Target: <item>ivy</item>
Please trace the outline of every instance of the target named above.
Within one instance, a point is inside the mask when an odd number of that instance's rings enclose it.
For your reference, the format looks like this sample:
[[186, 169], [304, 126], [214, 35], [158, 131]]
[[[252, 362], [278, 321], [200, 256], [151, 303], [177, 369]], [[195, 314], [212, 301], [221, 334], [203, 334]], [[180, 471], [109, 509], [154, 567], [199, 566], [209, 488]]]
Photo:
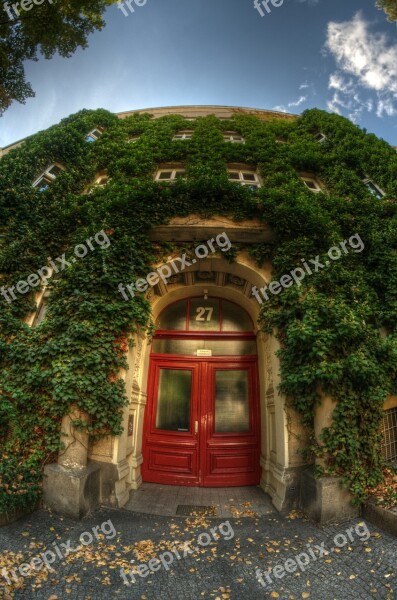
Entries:
[[[36, 327], [25, 325], [24, 318], [35, 309], [33, 294], [20, 295], [10, 305], [0, 297], [0, 440], [5, 454], [0, 466], [0, 510], [31, 505], [40, 495], [42, 467], [54, 459], [61, 446], [59, 433], [62, 418], [76, 405], [89, 415], [88, 429], [93, 439], [121, 433], [122, 408], [128, 403], [119, 370], [126, 367], [127, 341], [134, 332], [153, 329], [149, 303], [142, 293], [127, 303], [118, 291], [118, 284], [131, 282], [147, 274], [168, 248], [149, 242], [150, 229], [177, 215], [228, 216], [238, 220], [256, 218], [271, 226], [277, 236], [274, 244], [257, 244], [249, 249], [259, 265], [271, 258], [276, 280], [300, 264], [300, 260], [324, 256], [330, 247], [358, 233], [366, 246], [361, 254], [350, 252], [338, 261], [263, 304], [259, 321], [265, 332], [276, 333], [281, 343], [281, 390], [311, 429], [320, 389], [337, 400], [334, 423], [308, 450], [326, 459], [326, 472], [341, 475], [358, 500], [362, 500], [368, 487], [382, 480], [379, 433], [383, 403], [388, 394], [397, 393], [397, 211], [397, 156], [392, 147], [341, 117], [312, 109], [293, 121], [281, 119], [260, 120], [254, 115], [238, 114], [227, 122], [211, 116], [191, 121], [172, 115], [155, 120], [143, 113], [120, 119], [104, 110], [81, 112], [32, 137], [0, 161], [0, 271], [5, 288], [17, 283], [47, 264], [48, 257], [72, 256], [74, 247], [104, 229], [111, 243], [107, 249], [96, 248], [51, 279], [47, 317]], [[236, 162], [257, 165], [265, 185], [255, 192], [227, 181], [226, 164]], [[184, 162], [189, 177], [170, 186], [153, 182], [153, 172], [160, 163]], [[32, 181], [52, 162], [59, 162], [66, 168], [44, 193], [32, 188]], [[325, 193], [314, 194], [305, 188], [298, 173], [312, 171], [325, 186]], [[382, 201], [376, 200], [361, 182], [364, 175], [372, 178], [388, 194]], [[222, 133], [227, 130], [238, 130], [246, 140], [246, 145], [224, 143]], [[111, 180], [104, 188], [89, 189], [97, 173], [106, 170]], [[192, 140], [172, 141], [173, 134], [182, 129], [195, 129]], [[85, 141], [86, 134], [95, 127], [105, 128], [101, 138], [90, 144]], [[327, 137], [321, 144], [313, 136], [320, 131]], [[127, 139], [140, 136], [132, 145]], [[235, 258], [236, 247], [228, 258]]]

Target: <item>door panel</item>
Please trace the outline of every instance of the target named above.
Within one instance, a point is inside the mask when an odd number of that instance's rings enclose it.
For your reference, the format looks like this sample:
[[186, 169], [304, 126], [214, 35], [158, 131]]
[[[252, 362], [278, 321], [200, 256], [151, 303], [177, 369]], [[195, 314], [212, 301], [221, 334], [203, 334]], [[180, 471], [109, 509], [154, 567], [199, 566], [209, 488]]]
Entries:
[[195, 431], [195, 424], [198, 419], [199, 377], [199, 365], [189, 361], [152, 359], [149, 376], [148, 401], [145, 417], [144, 434], [144, 460], [142, 468], [142, 474], [145, 481], [179, 485], [199, 485], [198, 435]]
[[175, 355], [167, 357], [152, 357], [149, 375], [148, 400], [145, 416], [142, 475], [145, 481], [178, 485], [228, 486], [255, 485], [259, 483], [260, 475], [259, 455], [260, 451], [258, 387], [256, 357], [247, 356], [236, 359], [224, 358], [182, 359]]
[[210, 486], [254, 485], [258, 484], [260, 479], [259, 416], [257, 375], [256, 360], [244, 360], [246, 361], [220, 362], [213, 361], [208, 364], [206, 403], [207, 418], [207, 429], [202, 446], [202, 461], [204, 466], [203, 477], [203, 485]]

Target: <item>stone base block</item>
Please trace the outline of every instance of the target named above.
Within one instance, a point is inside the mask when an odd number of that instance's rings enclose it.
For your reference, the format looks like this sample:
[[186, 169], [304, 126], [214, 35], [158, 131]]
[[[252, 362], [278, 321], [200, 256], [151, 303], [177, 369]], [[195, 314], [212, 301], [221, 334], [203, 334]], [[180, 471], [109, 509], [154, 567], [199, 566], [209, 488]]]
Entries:
[[313, 469], [307, 469], [302, 473], [300, 498], [301, 500], [301, 509], [313, 520], [321, 524], [340, 522], [354, 518], [359, 516], [359, 507], [353, 506], [351, 493], [342, 487], [340, 479], [336, 477], [325, 477], [317, 479], [314, 476]]
[[397, 537], [397, 514], [394, 510], [386, 509], [376, 505], [374, 499], [370, 498], [362, 507], [362, 517], [366, 520], [387, 532]]
[[45, 507], [63, 515], [79, 520], [95, 509], [100, 505], [100, 466], [90, 463], [86, 467], [79, 469], [68, 469], [55, 463], [46, 466], [44, 470], [43, 503]]

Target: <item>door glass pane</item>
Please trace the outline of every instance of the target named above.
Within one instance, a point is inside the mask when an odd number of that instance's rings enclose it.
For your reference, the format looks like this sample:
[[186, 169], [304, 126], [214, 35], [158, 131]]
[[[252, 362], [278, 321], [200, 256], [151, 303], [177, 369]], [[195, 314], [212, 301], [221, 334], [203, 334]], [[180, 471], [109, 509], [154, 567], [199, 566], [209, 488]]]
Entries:
[[161, 369], [160, 372], [158, 394], [158, 399], [156, 421], [156, 429], [172, 431], [189, 431], [190, 427], [190, 413], [192, 372], [190, 370], [168, 369]]
[[249, 432], [250, 427], [249, 420], [249, 401], [248, 370], [216, 370], [215, 411], [215, 433], [242, 433]]
[[213, 356], [231, 356], [256, 355], [256, 340], [190, 340], [168, 339], [154, 339], [152, 345], [152, 353], [188, 355], [197, 357], [197, 349], [211, 350]]
[[193, 331], [220, 331], [219, 306], [219, 299], [212, 299], [196, 298], [191, 300], [190, 305], [190, 310], [189, 329]]
[[253, 325], [249, 316], [241, 307], [231, 302], [222, 299], [222, 331], [231, 331], [235, 332], [240, 331], [253, 331]]
[[186, 322], [187, 302], [186, 300], [182, 300], [171, 305], [164, 311], [161, 314], [156, 325], [159, 329], [166, 330], [186, 330]]

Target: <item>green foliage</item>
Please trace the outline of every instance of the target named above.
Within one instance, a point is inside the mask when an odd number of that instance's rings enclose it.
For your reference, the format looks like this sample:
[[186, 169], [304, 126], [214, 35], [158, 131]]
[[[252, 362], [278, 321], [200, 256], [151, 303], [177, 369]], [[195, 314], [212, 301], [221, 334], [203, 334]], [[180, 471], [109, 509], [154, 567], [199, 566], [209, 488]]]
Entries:
[[385, 11], [389, 20], [392, 21], [397, 21], [397, 0], [377, 0], [377, 6]]
[[[112, 243], [106, 250], [99, 247], [52, 279], [48, 311], [44, 322], [30, 329], [22, 320], [35, 307], [32, 295], [21, 296], [9, 305], [0, 297], [0, 439], [5, 455], [0, 471], [0, 508], [29, 505], [39, 494], [42, 467], [59, 451], [60, 422], [74, 404], [91, 416], [88, 428], [93, 439], [121, 432], [121, 413], [126, 401], [124, 385], [118, 374], [126, 364], [127, 339], [133, 332], [152, 327], [150, 306], [143, 293], [126, 303], [116, 288], [151, 272], [151, 263], [162, 258], [165, 248], [149, 242], [150, 227], [167, 222], [172, 217], [192, 214], [229, 216], [236, 220], [257, 218], [270, 225], [276, 233], [277, 243], [256, 245], [250, 251], [260, 264], [271, 257], [276, 280], [300, 264], [301, 258], [323, 257], [330, 247], [358, 232], [366, 246], [361, 254], [352, 252], [322, 271], [264, 303], [261, 314], [262, 327], [280, 338], [281, 388], [307, 425], [312, 426], [314, 409], [321, 390], [332, 395], [338, 402], [333, 426], [324, 432], [321, 447], [313, 445], [310, 450], [327, 458], [328, 472], [342, 475], [358, 499], [380, 479], [379, 428], [385, 396], [397, 391], [397, 212], [397, 154], [388, 144], [360, 130], [345, 119], [313, 109], [294, 121], [275, 119], [263, 122], [253, 115], [237, 115], [229, 122], [210, 117], [191, 122], [172, 115], [154, 121], [147, 115], [136, 115], [121, 120], [104, 110], [81, 112], [32, 137], [0, 161], [0, 219], [4, 234], [0, 241], [0, 271], [7, 288], [47, 264], [47, 257], [72, 256], [75, 245], [104, 229]], [[265, 185], [256, 192], [228, 182], [225, 166], [233, 161], [258, 165]], [[172, 185], [154, 183], [152, 174], [159, 163], [183, 161], [189, 177]], [[54, 160], [67, 168], [44, 193], [33, 189], [31, 183]], [[327, 193], [313, 194], [304, 186], [297, 173], [312, 170], [326, 186]], [[361, 182], [363, 174], [370, 176], [388, 193], [385, 199], [377, 201]], [[106, 187], [83, 193], [98, 172], [106, 169], [111, 179]], [[246, 139], [246, 145], [225, 144], [222, 138], [223, 130], [238, 130]], [[106, 129], [101, 138], [90, 145], [84, 135], [98, 125]], [[172, 141], [175, 131], [188, 128], [196, 130], [192, 140]], [[328, 139], [320, 145], [312, 135], [322, 130]], [[128, 137], [141, 135], [134, 144], [128, 144]], [[288, 143], [276, 142], [282, 136]]]
[[5, 9], [1, 11], [0, 18], [0, 114], [8, 108], [14, 100], [23, 103], [27, 98], [35, 95], [31, 87], [25, 79], [24, 60], [37, 60], [38, 53], [49, 59], [57, 52], [63, 57], [70, 57], [78, 47], [87, 48], [87, 36], [95, 30], [103, 28], [104, 23], [102, 15], [108, 4], [112, 4], [114, 0], [61, 0], [51, 1], [45, 0], [43, 4], [39, 5], [34, 4], [28, 12], [22, 9], [19, 3], [15, 5], [19, 10], [20, 14], [18, 18], [11, 7], [13, 3], [8, 3], [12, 18], [10, 19]]

